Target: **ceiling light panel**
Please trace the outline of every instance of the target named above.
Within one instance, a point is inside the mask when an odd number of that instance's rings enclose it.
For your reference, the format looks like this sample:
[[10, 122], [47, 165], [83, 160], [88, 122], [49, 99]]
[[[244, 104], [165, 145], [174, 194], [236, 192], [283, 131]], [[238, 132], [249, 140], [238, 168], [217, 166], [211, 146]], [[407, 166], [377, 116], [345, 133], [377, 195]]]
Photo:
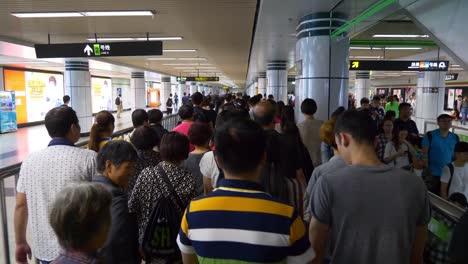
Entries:
[[50, 18], [69, 17], [84, 17], [82, 16], [84, 15], [79, 12], [20, 12], [16, 13], [11, 13], [11, 15], [12, 15], [19, 18]]
[[216, 67], [174, 67], [174, 69], [196, 69], [194, 70], [199, 69], [216, 69]]
[[381, 50], [381, 48], [379, 47], [362, 47], [354, 46], [349, 48], [352, 50]]
[[420, 50], [423, 48], [419, 47], [386, 47], [385, 50]]
[[427, 38], [430, 36], [428, 35], [410, 34], [376, 34], [372, 36], [376, 38]]
[[[98, 37], [97, 40], [99, 42], [103, 42], [122, 41], [153, 41], [172, 40], [181, 40], [184, 38], [176, 36], [178, 37], [148, 37], [150, 38], [144, 37]], [[86, 39], [91, 42], [95, 42], [97, 38], [95, 38], [90, 37]]]
[[355, 59], [380, 59], [384, 57], [379, 56], [350, 56], [350, 58]]
[[213, 64], [205, 63], [168, 63], [164, 64], [161, 65], [165, 66], [210, 66]]
[[145, 10], [141, 11], [93, 11], [81, 12], [82, 14], [86, 16], [99, 17], [120, 16], [153, 16], [154, 12], [152, 11]]

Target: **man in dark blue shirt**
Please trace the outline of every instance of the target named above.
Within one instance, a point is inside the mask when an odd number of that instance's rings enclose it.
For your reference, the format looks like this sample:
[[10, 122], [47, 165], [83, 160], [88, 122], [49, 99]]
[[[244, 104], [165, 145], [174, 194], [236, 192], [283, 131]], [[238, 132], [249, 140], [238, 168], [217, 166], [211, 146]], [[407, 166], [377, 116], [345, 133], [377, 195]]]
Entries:
[[189, 103], [189, 99], [190, 99], [188, 95], [187, 97], [187, 93], [184, 92], [182, 99], [182, 106], [187, 105]]
[[411, 105], [408, 103], [401, 103], [399, 106], [400, 117], [395, 120], [394, 125], [395, 128], [398, 129], [405, 128], [408, 132], [408, 137], [409, 141], [413, 144], [418, 144], [418, 146], [420, 142], [419, 135], [419, 131], [416, 124], [413, 120], [410, 119], [411, 113]]

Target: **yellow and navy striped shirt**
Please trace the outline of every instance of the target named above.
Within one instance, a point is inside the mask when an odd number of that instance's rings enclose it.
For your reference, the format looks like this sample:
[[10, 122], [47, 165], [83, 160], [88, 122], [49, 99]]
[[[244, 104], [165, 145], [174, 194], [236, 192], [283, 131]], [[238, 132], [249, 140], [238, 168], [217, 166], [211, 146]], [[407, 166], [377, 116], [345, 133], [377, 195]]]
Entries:
[[177, 241], [182, 252], [188, 254], [196, 254], [200, 263], [287, 263], [306, 263], [312, 260], [314, 256], [313, 250], [311, 249], [303, 221], [293, 207], [274, 198], [262, 191], [259, 184], [248, 181], [223, 179], [220, 183], [220, 187], [210, 194], [193, 200], [188, 206], [182, 219], [180, 232]]

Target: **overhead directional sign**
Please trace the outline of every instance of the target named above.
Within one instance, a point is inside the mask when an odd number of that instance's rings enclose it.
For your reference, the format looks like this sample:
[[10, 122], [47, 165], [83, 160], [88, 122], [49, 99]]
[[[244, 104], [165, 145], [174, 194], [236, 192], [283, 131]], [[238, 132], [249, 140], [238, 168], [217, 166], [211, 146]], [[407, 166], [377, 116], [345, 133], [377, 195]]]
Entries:
[[394, 61], [372, 60], [351, 60], [350, 63], [349, 70], [387, 71], [447, 71], [449, 66], [449, 61]]
[[457, 73], [449, 73], [451, 74], [446, 74], [445, 81], [453, 81], [458, 79], [458, 75], [460, 74]]
[[188, 81], [197, 82], [217, 82], [219, 81], [219, 77], [177, 77], [177, 81], [180, 82]]
[[35, 44], [36, 58], [60, 58], [83, 57], [101, 57], [124, 56], [138, 56], [161, 55], [163, 54], [162, 45], [162, 41], [146, 41], [142, 42], [122, 42], [100, 43], [81, 43], [59, 44]]

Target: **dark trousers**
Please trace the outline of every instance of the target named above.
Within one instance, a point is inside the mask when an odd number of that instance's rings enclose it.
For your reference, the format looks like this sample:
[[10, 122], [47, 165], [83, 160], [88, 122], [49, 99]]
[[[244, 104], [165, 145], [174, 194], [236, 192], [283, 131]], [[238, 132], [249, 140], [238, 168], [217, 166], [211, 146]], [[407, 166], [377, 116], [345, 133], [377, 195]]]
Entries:
[[168, 116], [170, 114], [172, 114], [172, 108], [167, 108], [167, 112]]

